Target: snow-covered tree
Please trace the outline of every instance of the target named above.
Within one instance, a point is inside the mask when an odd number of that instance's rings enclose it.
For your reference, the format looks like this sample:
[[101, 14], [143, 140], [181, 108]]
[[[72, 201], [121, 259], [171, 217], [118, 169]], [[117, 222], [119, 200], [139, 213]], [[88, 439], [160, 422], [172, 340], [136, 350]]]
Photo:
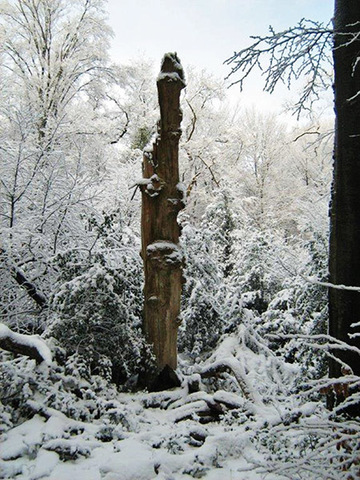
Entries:
[[[330, 85], [333, 67], [334, 74], [335, 112], [336, 118], [333, 181], [330, 222], [330, 240], [329, 269], [331, 284], [329, 292], [329, 329], [331, 334], [340, 341], [350, 343], [352, 348], [337, 351], [338, 361], [334, 357], [330, 363], [330, 373], [336, 377], [341, 376], [341, 371], [347, 368], [358, 375], [359, 371], [358, 357], [354, 350], [359, 348], [359, 335], [353, 333], [353, 324], [357, 322], [357, 315], [360, 309], [359, 297], [353, 290], [345, 287], [359, 287], [360, 283], [359, 271], [360, 259], [358, 252], [360, 225], [357, 189], [359, 174], [357, 157], [359, 137], [357, 130], [359, 115], [358, 99], [360, 90], [358, 60], [359, 29], [360, 9], [357, 1], [336, 0], [333, 27], [316, 22], [303, 19], [297, 25], [282, 32], [276, 32], [271, 26], [269, 35], [253, 37], [253, 44], [241, 50], [228, 59], [228, 63], [234, 65], [230, 75], [239, 72], [240, 76], [237, 81], [241, 85], [256, 66], [262, 68], [264, 59], [269, 60], [265, 67], [265, 89], [272, 92], [279, 81], [284, 81], [290, 86], [293, 81], [306, 76], [305, 86], [296, 107], [298, 113], [307, 108], [314, 98], [319, 98], [319, 92]], [[356, 415], [360, 412], [358, 403], [350, 410]]]
[[209, 353], [216, 344], [224, 330], [225, 325], [221, 309], [221, 298], [224, 292], [222, 265], [220, 265], [216, 258], [217, 249], [222, 247], [216, 242], [217, 233], [208, 229], [205, 217], [203, 222], [197, 227], [184, 221], [181, 238], [181, 242], [185, 258], [184, 283], [181, 315], [182, 323], [179, 330], [179, 349], [194, 359], [200, 358], [201, 354]]
[[103, 97], [103, 85], [110, 76], [106, 55], [110, 32], [106, 24], [102, 1], [90, 0], [69, 3], [62, 0], [27, 0], [2, 2], [0, 11], [1, 45], [0, 67], [4, 86], [1, 93], [1, 140], [2, 164], [1, 199], [2, 249], [1, 253], [4, 306], [3, 314], [11, 323], [19, 312], [31, 318], [36, 309], [31, 300], [24, 302], [22, 298], [30, 290], [18, 290], [16, 273], [21, 269], [25, 279], [48, 296], [53, 280], [48, 258], [60, 249], [75, 245], [82, 248], [91, 245], [93, 235], [85, 234], [87, 210], [94, 208], [106, 170], [103, 157], [108, 139], [102, 134], [100, 101]]
[[108, 236], [102, 235], [101, 244], [103, 253], [99, 253], [82, 258], [81, 252], [73, 250], [58, 255], [53, 261], [58, 265], [61, 276], [57, 281], [58, 287], [53, 293], [50, 306], [52, 311], [50, 330], [47, 334], [56, 338], [69, 355], [76, 354], [82, 358], [93, 374], [97, 374], [119, 385], [123, 384], [133, 376], [141, 373], [151, 358], [141, 331], [142, 289], [142, 268], [136, 245], [132, 245], [128, 236], [129, 244], [116, 251], [115, 248], [107, 249]]

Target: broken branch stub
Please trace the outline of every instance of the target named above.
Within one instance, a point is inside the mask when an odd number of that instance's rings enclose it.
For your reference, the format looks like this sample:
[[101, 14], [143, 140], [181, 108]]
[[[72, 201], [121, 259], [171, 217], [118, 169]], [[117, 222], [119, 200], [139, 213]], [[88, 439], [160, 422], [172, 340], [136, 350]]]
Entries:
[[142, 218], [141, 222], [142, 238], [142, 254], [145, 276], [144, 330], [149, 342], [153, 347], [158, 373], [167, 366], [174, 370], [177, 365], [177, 331], [179, 322], [183, 256], [179, 244], [180, 227], [177, 222], [178, 213], [185, 205], [185, 191], [179, 180], [178, 150], [181, 133], [180, 127], [182, 116], [180, 105], [180, 92], [185, 86], [183, 69], [176, 54], [168, 53], [163, 58], [160, 73], [157, 80], [158, 96], [161, 116], [158, 125], [158, 131], [152, 145], [144, 149], [143, 162], [143, 180], [139, 185], [142, 192]]

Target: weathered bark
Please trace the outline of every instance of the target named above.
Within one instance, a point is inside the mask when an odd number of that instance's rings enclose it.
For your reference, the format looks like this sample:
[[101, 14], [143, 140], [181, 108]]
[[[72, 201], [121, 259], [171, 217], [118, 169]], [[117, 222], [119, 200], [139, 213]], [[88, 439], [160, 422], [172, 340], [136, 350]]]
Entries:
[[145, 279], [144, 330], [149, 342], [153, 348], [159, 373], [166, 368], [177, 369], [177, 332], [179, 321], [181, 292], [182, 288], [182, 269], [183, 257], [178, 244], [180, 231], [177, 219], [178, 212], [184, 207], [184, 189], [179, 183], [178, 146], [181, 133], [180, 126], [182, 115], [179, 102], [181, 90], [185, 87], [183, 70], [176, 54], [166, 54], [163, 59], [161, 69], [157, 82], [161, 118], [158, 125], [158, 132], [152, 147], [144, 149], [143, 166], [143, 180], [139, 182], [142, 193], [142, 256], [144, 263]]
[[[360, 99], [357, 95], [360, 91], [360, 67], [355, 63], [359, 54], [360, 42], [352, 35], [359, 32], [360, 12], [360, 2], [356, 0], [336, 0], [334, 22], [334, 48], [333, 52], [335, 76], [334, 86], [336, 119], [336, 127], [334, 157], [334, 171], [332, 191], [329, 271], [331, 283], [349, 286], [360, 286], [360, 130]], [[330, 288], [329, 297], [329, 332], [333, 337], [356, 346], [360, 348], [360, 337], [350, 339], [349, 335], [353, 330], [350, 325], [360, 321], [360, 293]], [[350, 351], [339, 351], [336, 356], [349, 365], [356, 375], [360, 375], [360, 360], [358, 355]], [[330, 376], [341, 377], [341, 365], [333, 360], [330, 365]]]

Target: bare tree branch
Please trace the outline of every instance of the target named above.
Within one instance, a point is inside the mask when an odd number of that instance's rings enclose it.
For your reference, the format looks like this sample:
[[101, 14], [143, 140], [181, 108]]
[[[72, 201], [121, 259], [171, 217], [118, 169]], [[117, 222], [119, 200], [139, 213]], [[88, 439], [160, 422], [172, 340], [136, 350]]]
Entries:
[[241, 76], [230, 85], [239, 84], [242, 90], [245, 79], [257, 68], [261, 70], [265, 78], [264, 90], [272, 94], [279, 81], [289, 88], [292, 82], [303, 77], [307, 79], [300, 98], [295, 107], [295, 111], [299, 114], [303, 109], [308, 109], [307, 104], [311, 103], [319, 96], [318, 91], [328, 86], [328, 80], [331, 75], [331, 67], [332, 63], [331, 52], [333, 32], [329, 24], [325, 25], [311, 20], [302, 19], [297, 25], [281, 32], [277, 32], [270, 26], [268, 36], [251, 36], [254, 41], [252, 45], [235, 53], [223, 63], [234, 66], [226, 79], [237, 73]]
[[[32, 282], [27, 279], [25, 275], [16, 265], [10, 264], [9, 268], [11, 275], [21, 287], [23, 287], [27, 293], [41, 309], [47, 308], [48, 302], [46, 296], [41, 293]], [[5, 257], [6, 251], [0, 248], [0, 257]]]

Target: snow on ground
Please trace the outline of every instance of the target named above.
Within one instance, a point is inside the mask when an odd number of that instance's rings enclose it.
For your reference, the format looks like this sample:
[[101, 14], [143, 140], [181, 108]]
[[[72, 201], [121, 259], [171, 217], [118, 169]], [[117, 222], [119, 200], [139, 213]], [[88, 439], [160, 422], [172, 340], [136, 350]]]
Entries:
[[200, 478], [211, 480], [292, 480], [349, 479], [351, 474], [357, 478], [360, 428], [356, 421], [351, 424], [330, 422], [322, 404], [291, 393], [291, 380], [297, 371], [294, 366], [281, 363], [249, 328], [240, 326], [236, 335], [225, 336], [213, 354], [201, 364], [187, 364], [184, 358], [180, 363], [183, 377], [182, 386], [174, 390], [159, 392], [120, 393], [98, 376], [85, 378], [78, 374], [73, 360], [63, 366], [54, 362], [47, 370], [37, 366], [35, 361], [22, 358], [3, 362], [0, 369], [2, 397], [5, 401], [0, 412], [2, 438], [0, 445], [0, 478], [19, 480], [170, 480]]
[[[203, 478], [211, 480], [223, 479], [242, 480], [255, 480], [263, 477], [255, 472], [248, 460], [261, 460], [250, 441], [251, 434], [244, 428], [234, 428], [216, 423], [200, 425], [196, 418], [174, 423], [173, 409], [146, 408], [145, 406], [152, 394], [142, 394], [120, 394], [116, 402], [117, 408], [112, 411], [110, 415], [118, 415], [118, 423], [110, 423], [115, 419], [107, 418], [88, 423], [73, 420], [54, 410], [48, 420], [39, 414], [7, 432], [1, 444], [1, 469], [3, 478], [15, 478], [19, 480], [74, 480], [134, 480]], [[267, 475], [268, 479], [281, 478]]]
[[[171, 480], [191, 478], [245, 480], [259, 480], [265, 476], [255, 470], [254, 465], [263, 463], [263, 456], [253, 444], [254, 429], [249, 424], [261, 427], [267, 420], [276, 423], [279, 419], [279, 409], [245, 397], [235, 380], [230, 378], [228, 390], [207, 388], [201, 381], [201, 373], [221, 367], [221, 357], [226, 368], [238, 369], [237, 377], [246, 376], [246, 388], [255, 392], [259, 386], [264, 390], [267, 384], [261, 377], [260, 363], [265, 364], [270, 360], [253, 352], [240, 342], [230, 338], [223, 341], [216, 354], [210, 357], [205, 365], [194, 365], [185, 377], [181, 388], [170, 391], [154, 393], [118, 393], [114, 389], [110, 392], [100, 383], [96, 386], [76, 376], [76, 372], [68, 373], [57, 364], [45, 370], [25, 358], [3, 365], [3, 378], [9, 375], [8, 392], [3, 393], [3, 398], [19, 395], [22, 403], [22, 417], [13, 423], [12, 429], [4, 426], [0, 451], [0, 471], [3, 478], [21, 480]], [[204, 410], [213, 415], [212, 421], [204, 424]], [[189, 382], [200, 383], [200, 390], [191, 391]], [[267, 474], [267, 480], [276, 480], [282, 477]], [[1, 418], [7, 418], [5, 406]], [[242, 355], [242, 368], [238, 367]]]

